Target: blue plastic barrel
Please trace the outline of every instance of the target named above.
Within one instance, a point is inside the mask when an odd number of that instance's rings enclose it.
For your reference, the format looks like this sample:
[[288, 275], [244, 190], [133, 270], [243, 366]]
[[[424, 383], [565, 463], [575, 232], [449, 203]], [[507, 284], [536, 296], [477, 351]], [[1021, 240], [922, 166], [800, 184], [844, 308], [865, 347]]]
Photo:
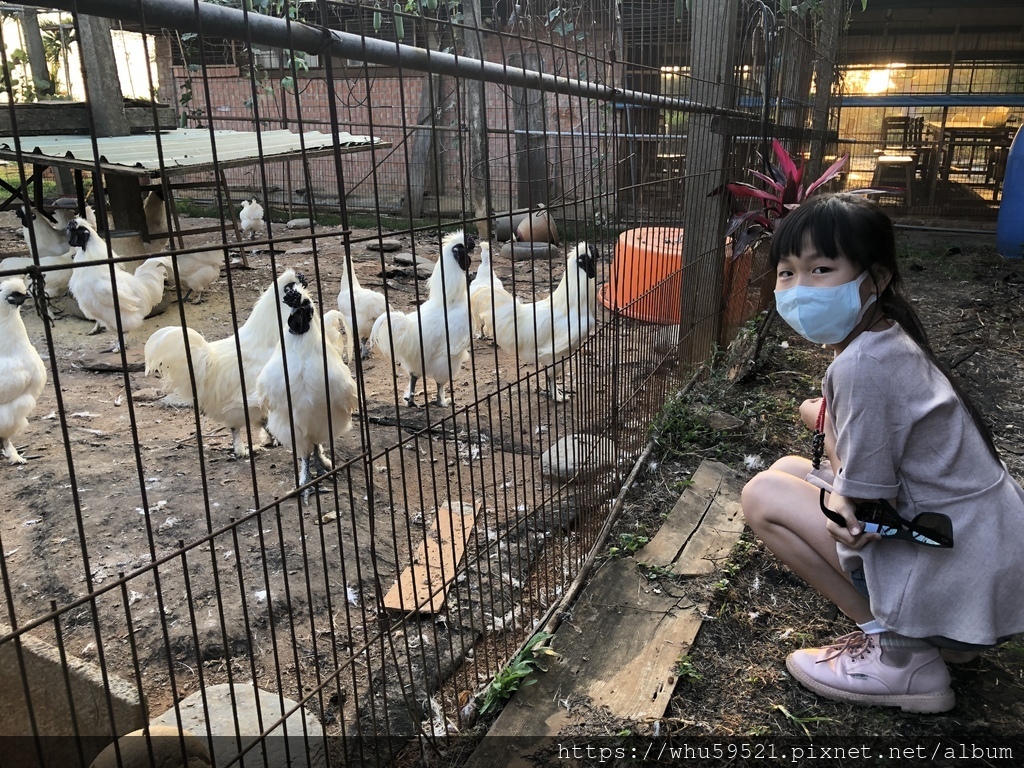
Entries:
[[1005, 259], [1024, 259], [1024, 125], [1017, 132], [1008, 153], [1001, 203], [997, 223], [997, 249]]

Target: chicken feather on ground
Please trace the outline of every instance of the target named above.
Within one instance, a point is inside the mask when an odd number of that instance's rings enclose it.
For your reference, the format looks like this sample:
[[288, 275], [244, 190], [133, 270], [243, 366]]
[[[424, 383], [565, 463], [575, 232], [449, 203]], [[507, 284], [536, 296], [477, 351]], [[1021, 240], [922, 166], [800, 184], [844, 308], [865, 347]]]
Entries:
[[[342, 266], [341, 286], [337, 299], [338, 308], [343, 315], [343, 320], [349, 341], [347, 355], [349, 362], [353, 360], [355, 339], [359, 339], [361, 356], [365, 360], [369, 352], [368, 343], [375, 321], [388, 310], [388, 306], [385, 296], [380, 292], [362, 287], [346, 253]], [[353, 314], [353, 302], [355, 310]]]
[[481, 294], [479, 305], [483, 323], [493, 328], [495, 341], [503, 351], [517, 357], [518, 364], [536, 364], [544, 376], [547, 393], [557, 402], [564, 401], [565, 395], [553, 377], [561, 374], [561, 361], [578, 348], [596, 327], [596, 257], [586, 242], [580, 242], [570, 252], [561, 281], [548, 298], [532, 303], [522, 303], [497, 284]]
[[[112, 351], [117, 351], [123, 342], [123, 335], [140, 327], [146, 317], [163, 298], [165, 277], [171, 266], [169, 257], [154, 257], [147, 260], [132, 274], [122, 269], [116, 264], [112, 274], [108, 263], [74, 267], [68, 286], [86, 318], [96, 321], [91, 334], [97, 334], [105, 328], [119, 332], [119, 339]], [[108, 260], [107, 244], [83, 218], [74, 218], [68, 224], [69, 244], [75, 249], [74, 264]], [[114, 305], [114, 291], [117, 295], [117, 310]]]
[[[358, 402], [355, 380], [343, 360], [336, 333], [338, 315], [325, 318], [325, 327], [335, 324], [334, 333], [327, 329], [328, 339], [325, 343], [315, 308], [307, 289], [297, 281], [284, 286], [282, 294], [282, 312], [287, 312], [287, 331], [256, 380], [254, 398], [267, 414], [267, 428], [282, 444], [292, 447], [299, 464], [298, 486], [306, 485], [311, 479], [310, 463], [316, 468], [318, 478], [332, 467], [323, 447], [325, 442], [349, 430]], [[303, 498], [308, 499], [312, 488], [303, 490]]]
[[[246, 393], [253, 388], [260, 373], [280, 343], [282, 322], [288, 315], [278, 316], [278, 296], [283, 294], [284, 286], [296, 282], [304, 282], [303, 277], [290, 269], [282, 273], [264, 292], [255, 304], [248, 318], [235, 334], [209, 343], [197, 330], [168, 325], [150, 335], [145, 347], [145, 375], [160, 374], [162, 391], [191, 400], [194, 396], [201, 414], [231, 429], [233, 454], [240, 460], [249, 456], [248, 444], [242, 432], [247, 424], [260, 425], [256, 446], [268, 445], [271, 441], [262, 426], [266, 416], [254, 398], [244, 399], [238, 357], [239, 347], [241, 351]], [[196, 383], [194, 394], [186, 354], [186, 334]]]
[[483, 304], [491, 301], [492, 285], [504, 290], [502, 281], [494, 274], [491, 259], [490, 242], [482, 242], [481, 247], [481, 264], [474, 278], [469, 287], [469, 293], [472, 315], [474, 334], [475, 338], [493, 338], [493, 329], [489, 323], [484, 322]]
[[40, 356], [30, 341], [20, 313], [20, 307], [28, 297], [25, 282], [20, 278], [10, 278], [0, 282], [0, 444], [4, 456], [12, 464], [23, 464], [27, 461], [20, 456], [12, 438], [27, 427], [27, 419], [33, 410], [46, 382], [46, 369]]
[[445, 387], [469, 357], [471, 342], [471, 325], [467, 287], [467, 274], [470, 264], [470, 253], [476, 243], [460, 230], [445, 237], [442, 243], [442, 254], [431, 275], [428, 299], [419, 307], [409, 312], [390, 310], [378, 318], [371, 333], [371, 344], [380, 348], [388, 358], [399, 364], [410, 376], [404, 399], [409, 406], [414, 406], [418, 378], [432, 378], [437, 384], [436, 404], [442, 407], [449, 405], [444, 393]]

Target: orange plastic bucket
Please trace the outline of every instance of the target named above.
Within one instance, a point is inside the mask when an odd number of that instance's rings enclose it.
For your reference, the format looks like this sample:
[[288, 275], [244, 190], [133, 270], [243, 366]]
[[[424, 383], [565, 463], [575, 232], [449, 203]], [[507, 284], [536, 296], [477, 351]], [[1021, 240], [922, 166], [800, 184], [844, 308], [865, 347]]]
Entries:
[[639, 320], [663, 324], [676, 324], [680, 323], [683, 252], [683, 228], [648, 227], [628, 230], [618, 236], [609, 281], [599, 290], [598, 298], [608, 308]]
[[[599, 289], [598, 298], [605, 306], [626, 316], [644, 321], [669, 325], [679, 324], [681, 315], [684, 228], [660, 227], [647, 227], [628, 230], [620, 234], [617, 241], [609, 281]], [[741, 322], [745, 314], [752, 255], [749, 250], [738, 259], [732, 259], [731, 243], [728, 239], [724, 245], [725, 269], [723, 287], [726, 315], [732, 322]]]

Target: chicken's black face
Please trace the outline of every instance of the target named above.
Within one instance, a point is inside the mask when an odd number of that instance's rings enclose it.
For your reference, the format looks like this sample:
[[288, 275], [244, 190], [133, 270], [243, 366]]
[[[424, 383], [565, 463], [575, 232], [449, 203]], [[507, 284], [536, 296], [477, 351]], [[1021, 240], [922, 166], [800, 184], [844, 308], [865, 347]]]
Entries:
[[295, 282], [286, 285], [284, 289], [283, 300], [286, 305], [292, 308], [287, 320], [288, 328], [291, 333], [299, 335], [308, 332], [311, 328], [313, 313], [313, 307], [310, 299], [295, 287]]
[[476, 238], [472, 235], [466, 235], [466, 246], [471, 253], [476, 248], [477, 244]]
[[584, 271], [589, 279], [594, 279], [596, 276], [596, 253], [591, 246], [587, 245], [585, 251], [577, 255], [577, 266]]
[[470, 251], [463, 243], [457, 243], [452, 246], [452, 253], [454, 257], [463, 271], [468, 273], [471, 264]]
[[18, 291], [14, 291], [7, 295], [6, 300], [9, 304], [16, 306], [21, 306], [28, 299], [28, 294]]
[[36, 214], [34, 212], [30, 215], [23, 206], [19, 206], [16, 210], [16, 214], [21, 223], [21, 226], [28, 227], [30, 221], [36, 218]]
[[71, 219], [67, 225], [68, 239], [69, 245], [72, 247], [84, 248], [86, 245], [91, 235], [88, 229], [80, 223], [79, 219]]
[[312, 302], [307, 298], [302, 300], [300, 306], [292, 310], [288, 318], [288, 326], [291, 333], [299, 335], [304, 334], [309, 331], [312, 325], [313, 311]]
[[298, 282], [303, 288], [308, 288], [308, 283], [306, 278], [303, 273], [296, 272], [295, 274]]

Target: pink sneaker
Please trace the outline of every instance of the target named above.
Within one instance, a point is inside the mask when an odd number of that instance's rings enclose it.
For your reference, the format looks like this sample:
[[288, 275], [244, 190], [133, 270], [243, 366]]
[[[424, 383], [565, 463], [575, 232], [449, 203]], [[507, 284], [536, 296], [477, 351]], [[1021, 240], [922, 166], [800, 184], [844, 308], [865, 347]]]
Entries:
[[879, 637], [857, 631], [839, 638], [831, 645], [821, 648], [798, 650], [787, 657], [786, 666], [795, 679], [811, 691], [830, 699], [864, 705], [897, 706], [907, 712], [934, 713], [947, 711], [955, 705], [955, 696], [950, 686], [950, 675], [936, 647], [883, 649], [879, 644]]

